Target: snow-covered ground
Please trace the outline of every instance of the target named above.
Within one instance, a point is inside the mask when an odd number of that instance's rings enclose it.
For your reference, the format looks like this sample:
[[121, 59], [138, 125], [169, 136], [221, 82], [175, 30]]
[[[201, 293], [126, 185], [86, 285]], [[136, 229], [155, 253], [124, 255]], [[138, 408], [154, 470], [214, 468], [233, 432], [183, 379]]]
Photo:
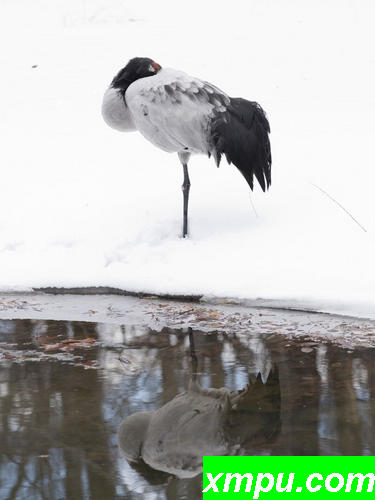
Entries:
[[[375, 238], [374, 203], [375, 157], [372, 145], [375, 135], [375, 65], [373, 24], [375, 5], [372, 0], [285, 1], [261, 0], [188, 2], [129, 0], [4, 0], [0, 4], [1, 77], [0, 82], [0, 161], [2, 174], [0, 189], [0, 286], [1, 290], [48, 286], [110, 286], [139, 291], [281, 300], [283, 304], [315, 305], [324, 310], [375, 317]], [[250, 198], [247, 185], [235, 168], [224, 163], [219, 170], [204, 156], [191, 159], [190, 240], [181, 240], [182, 170], [176, 157], [158, 150], [136, 133], [120, 135], [106, 126], [100, 115], [102, 94], [114, 75], [133, 56], [149, 56], [164, 66], [175, 67], [212, 82], [231, 95], [259, 101], [268, 113], [272, 127], [273, 184], [266, 196], [258, 188]], [[366, 233], [319, 188], [330, 194], [366, 228]]]

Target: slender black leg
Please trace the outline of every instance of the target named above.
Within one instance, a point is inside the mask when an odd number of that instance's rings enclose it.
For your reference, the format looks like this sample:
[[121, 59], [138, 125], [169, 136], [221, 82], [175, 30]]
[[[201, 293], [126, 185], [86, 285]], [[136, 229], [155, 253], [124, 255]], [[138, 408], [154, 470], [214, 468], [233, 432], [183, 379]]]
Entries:
[[188, 173], [188, 168], [186, 163], [183, 164], [184, 176], [184, 181], [182, 186], [183, 194], [183, 237], [185, 238], [188, 234], [188, 205], [190, 186], [190, 181]]
[[192, 366], [192, 381], [196, 381], [197, 378], [198, 360], [195, 349], [193, 331], [191, 327], [188, 328], [189, 336], [190, 351]]

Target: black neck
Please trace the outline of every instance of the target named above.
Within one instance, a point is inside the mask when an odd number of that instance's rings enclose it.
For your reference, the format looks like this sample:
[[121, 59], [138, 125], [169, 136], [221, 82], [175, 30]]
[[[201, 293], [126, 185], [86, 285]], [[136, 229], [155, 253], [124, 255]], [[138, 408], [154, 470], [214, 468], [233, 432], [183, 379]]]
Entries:
[[135, 80], [132, 80], [128, 78], [124, 79], [120, 79], [120, 80], [115, 77], [111, 83], [112, 87], [120, 91], [121, 95], [123, 95], [124, 96], [126, 91], [128, 88]]

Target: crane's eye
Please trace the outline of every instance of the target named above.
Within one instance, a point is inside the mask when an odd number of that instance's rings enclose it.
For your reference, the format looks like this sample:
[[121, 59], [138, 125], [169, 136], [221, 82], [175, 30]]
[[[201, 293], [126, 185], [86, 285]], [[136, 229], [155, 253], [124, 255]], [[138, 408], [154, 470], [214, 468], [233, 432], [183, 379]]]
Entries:
[[156, 69], [152, 66], [154, 65], [150, 64], [148, 70], [151, 72], [156, 72]]

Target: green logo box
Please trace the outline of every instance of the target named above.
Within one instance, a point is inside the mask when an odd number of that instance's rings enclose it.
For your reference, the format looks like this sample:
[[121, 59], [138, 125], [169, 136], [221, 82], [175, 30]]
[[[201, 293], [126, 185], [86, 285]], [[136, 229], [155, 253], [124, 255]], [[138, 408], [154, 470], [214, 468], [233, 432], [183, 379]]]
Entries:
[[301, 500], [315, 498], [319, 499], [328, 498], [364, 498], [375, 498], [375, 457], [371, 456], [275, 456], [217, 457], [204, 457], [203, 464], [203, 499], [220, 498], [253, 499], [270, 500], [291, 497]]

